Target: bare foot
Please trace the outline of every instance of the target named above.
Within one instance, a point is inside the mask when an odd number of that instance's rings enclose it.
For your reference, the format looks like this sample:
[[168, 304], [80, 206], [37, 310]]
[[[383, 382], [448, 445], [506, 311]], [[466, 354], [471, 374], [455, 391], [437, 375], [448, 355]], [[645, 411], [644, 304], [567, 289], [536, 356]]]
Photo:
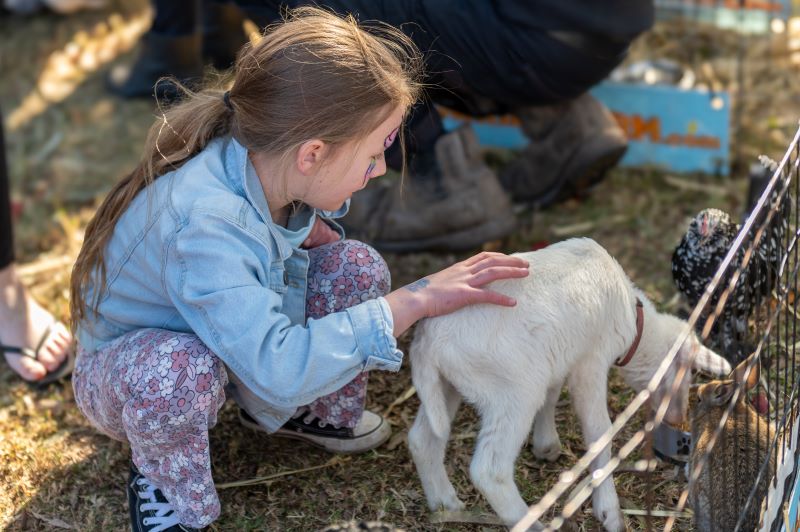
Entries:
[[35, 301], [17, 277], [13, 264], [0, 271], [0, 343], [10, 346], [26, 347], [35, 350], [48, 326], [53, 325], [49, 335], [39, 351], [38, 361], [26, 356], [10, 353], [5, 353], [5, 358], [10, 367], [24, 379], [30, 381], [38, 381], [45, 377], [47, 373], [58, 368], [70, 352], [72, 341], [70, 333], [62, 323], [55, 323], [55, 318]]

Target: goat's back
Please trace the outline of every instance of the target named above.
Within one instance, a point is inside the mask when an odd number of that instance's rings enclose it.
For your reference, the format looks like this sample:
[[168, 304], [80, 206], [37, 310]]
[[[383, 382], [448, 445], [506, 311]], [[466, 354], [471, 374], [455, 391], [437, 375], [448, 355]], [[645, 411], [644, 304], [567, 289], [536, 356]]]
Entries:
[[435, 371], [443, 375], [470, 401], [480, 400], [481, 390], [502, 388], [515, 384], [546, 387], [554, 379], [563, 379], [569, 369], [580, 359], [598, 352], [614, 353], [607, 364], [626, 347], [625, 335], [630, 329], [630, 310], [635, 300], [631, 283], [617, 262], [598, 244], [590, 239], [583, 238], [564, 241], [541, 250], [515, 255], [531, 262], [530, 273], [526, 278], [497, 281], [489, 285], [490, 289], [514, 297], [517, 302], [515, 308], [485, 304], [469, 306], [448, 315], [424, 320], [418, 324], [410, 352], [412, 365], [422, 371]]

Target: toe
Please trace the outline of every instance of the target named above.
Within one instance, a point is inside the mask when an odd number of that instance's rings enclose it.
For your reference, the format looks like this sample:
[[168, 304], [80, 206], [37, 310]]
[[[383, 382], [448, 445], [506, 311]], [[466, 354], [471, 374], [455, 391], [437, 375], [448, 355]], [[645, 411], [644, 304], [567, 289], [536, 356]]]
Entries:
[[71, 337], [63, 324], [58, 323], [51, 329], [48, 337], [40, 349], [38, 355], [38, 361], [45, 367], [48, 372], [52, 371], [58, 368], [68, 356], [71, 348]]
[[58, 348], [52, 341], [48, 341], [42, 346], [37, 354], [37, 360], [45, 367], [48, 372], [52, 371], [57, 368], [63, 359], [63, 351]]
[[6, 354], [6, 360], [11, 368], [24, 379], [28, 381], [38, 381], [45, 377], [47, 370], [43, 364], [29, 357], [10, 354]]

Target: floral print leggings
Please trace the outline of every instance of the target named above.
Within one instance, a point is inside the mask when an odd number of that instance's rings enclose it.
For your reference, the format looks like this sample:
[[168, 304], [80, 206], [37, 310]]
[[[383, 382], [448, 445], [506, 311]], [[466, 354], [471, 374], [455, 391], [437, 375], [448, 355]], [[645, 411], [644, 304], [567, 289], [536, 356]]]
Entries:
[[[184, 526], [205, 527], [219, 516], [220, 505], [211, 474], [208, 430], [216, 424], [217, 413], [225, 401], [224, 388], [228, 381], [225, 366], [195, 335], [158, 329], [139, 329], [121, 336], [95, 352], [79, 349], [73, 381], [77, 405], [93, 425], [112, 438], [130, 443], [134, 465], [168, 498]], [[306, 312], [307, 318], [316, 318], [389, 293], [390, 276], [385, 262], [374, 249], [358, 241], [344, 240], [309, 250], [308, 294]], [[332, 425], [354, 427], [362, 415], [366, 396], [367, 374], [363, 372], [340, 390], [318, 399], [300, 410], [311, 412]]]

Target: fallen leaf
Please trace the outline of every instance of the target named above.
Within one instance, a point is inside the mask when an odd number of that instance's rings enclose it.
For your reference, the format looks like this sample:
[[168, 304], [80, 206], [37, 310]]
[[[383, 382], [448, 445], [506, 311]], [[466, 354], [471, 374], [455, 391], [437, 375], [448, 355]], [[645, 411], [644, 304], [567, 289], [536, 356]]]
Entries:
[[51, 526], [62, 529], [76, 529], [76, 527], [67, 523], [61, 519], [49, 517], [32, 511], [31, 510], [30, 514]]

